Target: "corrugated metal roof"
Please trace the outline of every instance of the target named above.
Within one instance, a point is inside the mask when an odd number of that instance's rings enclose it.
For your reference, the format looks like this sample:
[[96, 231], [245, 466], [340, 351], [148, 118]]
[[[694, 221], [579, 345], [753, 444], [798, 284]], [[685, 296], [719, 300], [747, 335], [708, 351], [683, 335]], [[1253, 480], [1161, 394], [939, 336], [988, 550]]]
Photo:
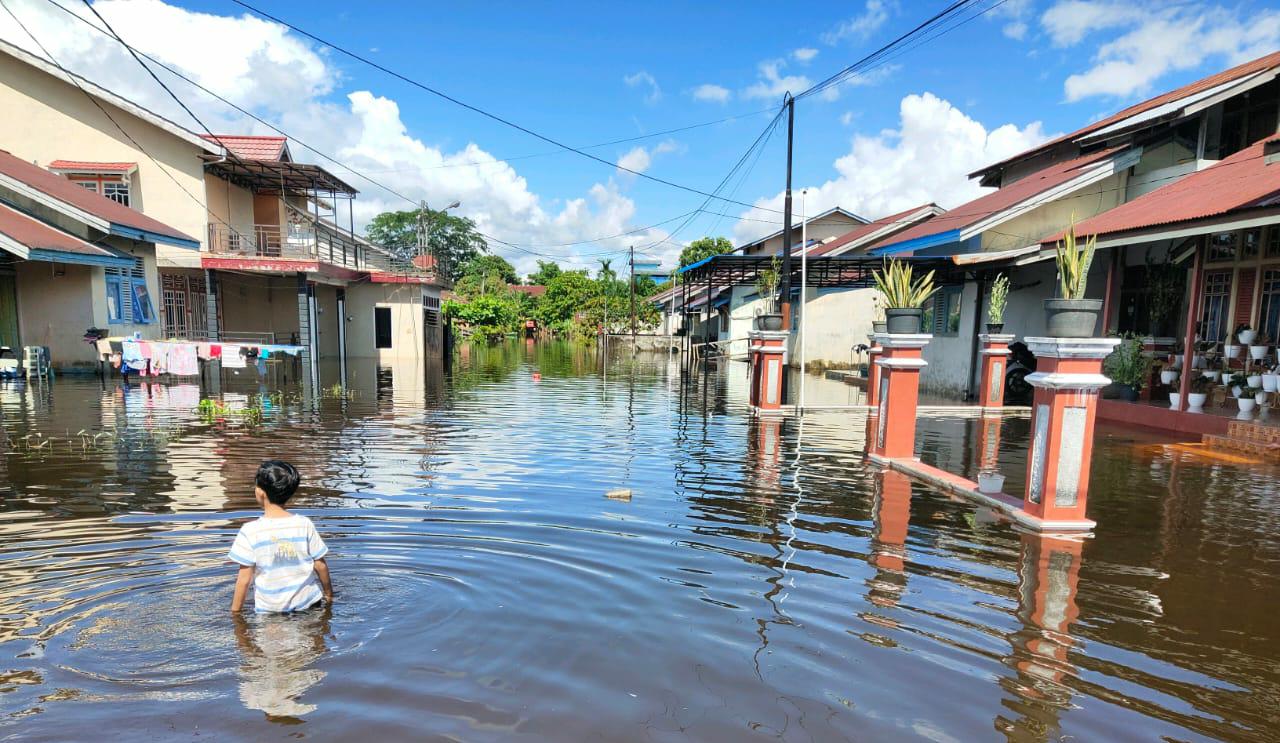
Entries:
[[48, 164], [49, 170], [92, 173], [129, 173], [137, 168], [137, 164], [133, 162], [102, 162], [71, 160], [56, 160]]
[[878, 249], [909, 241], [961, 230], [999, 213], [1008, 210], [1053, 188], [1069, 182], [1082, 174], [1085, 167], [1103, 162], [1124, 148], [1111, 148], [1050, 166], [1038, 172], [1023, 178], [1006, 187], [998, 189], [920, 224], [870, 244], [868, 249]]
[[1196, 81], [1187, 85], [1134, 105], [1075, 131], [1048, 141], [1014, 156], [983, 168], [970, 174], [971, 179], [1051, 148], [1064, 142], [1072, 141], [1153, 109], [1177, 101], [1189, 98], [1194, 95], [1229, 82], [1280, 66], [1280, 52], [1275, 52], [1262, 57]]
[[[1117, 207], [1076, 224], [1077, 235], [1102, 235], [1221, 215], [1231, 211], [1258, 206], [1280, 193], [1280, 163], [1267, 165], [1266, 146], [1280, 138], [1273, 137], [1251, 146], [1206, 169], [1189, 175]], [[1062, 237], [1060, 232], [1044, 240], [1042, 244], [1052, 244]]]
[[[807, 253], [809, 257], [814, 258], [829, 254], [856, 241], [886, 229], [891, 229], [897, 224], [900, 231], [937, 215], [926, 209], [941, 209], [931, 202], [902, 211], [859, 226], [829, 242], [814, 248]], [[913, 215], [921, 215], [914, 219], [908, 219]], [[886, 239], [893, 235], [885, 235]]]
[[34, 165], [0, 149], [0, 175], [16, 180], [49, 197], [111, 224], [154, 235], [168, 237], [181, 242], [198, 244], [199, 241], [140, 212], [82, 187], [62, 176]]
[[5, 204], [0, 204], [0, 233], [30, 250], [42, 250], [111, 259], [120, 257], [115, 251], [94, 245], [87, 242], [32, 217]]
[[274, 161], [285, 159], [284, 156], [287, 139], [281, 136], [221, 135], [200, 135], [205, 139], [222, 145], [240, 159]]

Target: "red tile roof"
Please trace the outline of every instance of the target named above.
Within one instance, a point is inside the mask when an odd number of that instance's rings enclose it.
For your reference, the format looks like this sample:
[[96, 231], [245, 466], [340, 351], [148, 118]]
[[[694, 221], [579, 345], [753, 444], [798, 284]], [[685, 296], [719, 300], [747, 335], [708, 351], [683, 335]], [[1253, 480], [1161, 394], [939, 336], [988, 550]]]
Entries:
[[1179, 100], [1214, 87], [1266, 70], [1280, 66], [1280, 51], [1268, 55], [1215, 74], [1129, 107], [1075, 131], [1048, 141], [1028, 150], [972, 173], [969, 177], [975, 177], [1048, 149], [1058, 144], [1077, 139], [1133, 116]]
[[516, 285], [508, 284], [509, 290], [519, 293], [527, 294], [532, 297], [539, 297], [545, 294], [547, 289], [546, 285]]
[[[907, 220], [909, 216], [938, 205], [931, 203], [918, 205], [914, 207], [859, 226], [829, 242], [818, 246], [809, 251], [808, 257], [814, 258], [826, 255], [850, 243], [885, 229], [890, 228], [897, 224], [900, 230], [908, 228], [917, 223], [931, 218], [936, 215], [927, 214], [914, 220]], [[886, 238], [893, 236], [887, 234]]]
[[44, 169], [15, 156], [6, 151], [0, 150], [0, 175], [14, 179], [58, 201], [68, 204], [114, 225], [173, 238], [177, 240], [198, 243], [198, 240], [124, 205], [82, 187], [67, 178]]
[[286, 137], [278, 136], [219, 135], [200, 135], [206, 140], [217, 143], [229, 150], [238, 158], [248, 160], [277, 161], [284, 159], [285, 147], [287, 141]]
[[[1237, 210], [1260, 206], [1280, 194], [1280, 163], [1267, 165], [1265, 151], [1267, 143], [1279, 141], [1280, 137], [1273, 137], [1251, 146], [1206, 169], [1187, 176], [1117, 207], [1076, 224], [1076, 232], [1080, 235], [1102, 235], [1216, 216]], [[1051, 244], [1061, 237], [1060, 233], [1045, 239], [1044, 244]]]
[[39, 249], [84, 255], [118, 258], [115, 252], [98, 247], [60, 230], [4, 204], [0, 204], [0, 233], [30, 249]]
[[877, 241], [867, 247], [879, 248], [915, 239], [966, 228], [991, 216], [1010, 209], [1053, 188], [1068, 182], [1080, 175], [1083, 167], [1101, 162], [1118, 153], [1122, 148], [1110, 148], [1056, 164], [1021, 179], [1008, 186], [993, 191], [920, 224]]
[[102, 162], [67, 160], [56, 160], [47, 165], [50, 170], [97, 173], [129, 173], [137, 168], [137, 164], [133, 162]]

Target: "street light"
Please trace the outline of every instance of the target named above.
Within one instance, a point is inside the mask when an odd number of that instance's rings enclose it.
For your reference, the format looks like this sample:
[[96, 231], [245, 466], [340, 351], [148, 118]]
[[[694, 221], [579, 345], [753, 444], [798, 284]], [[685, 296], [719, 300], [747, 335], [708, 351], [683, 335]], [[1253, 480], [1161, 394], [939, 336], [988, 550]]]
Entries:
[[[431, 226], [430, 213], [430, 209], [426, 201], [424, 200], [420, 202], [420, 211], [418, 221], [418, 238], [419, 242], [418, 251], [418, 255], [426, 255], [430, 249], [430, 242], [429, 244]], [[455, 200], [439, 212], [442, 213], [455, 208], [460, 207], [461, 203], [459, 200]]]
[[807, 356], [806, 337], [807, 315], [806, 311], [807, 289], [807, 255], [808, 251], [807, 230], [807, 214], [806, 205], [807, 189], [803, 189], [801, 194], [800, 205], [800, 215], [802, 227], [801, 254], [801, 269], [800, 320], [799, 334], [800, 356], [800, 378], [798, 407], [800, 416], [804, 415], [806, 370]]

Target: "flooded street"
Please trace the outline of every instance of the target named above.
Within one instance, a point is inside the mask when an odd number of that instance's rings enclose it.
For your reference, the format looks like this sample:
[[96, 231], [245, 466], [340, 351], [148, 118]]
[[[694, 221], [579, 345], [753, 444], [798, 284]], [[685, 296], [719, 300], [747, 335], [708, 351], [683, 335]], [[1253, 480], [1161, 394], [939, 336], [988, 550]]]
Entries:
[[[47, 386], [0, 388], [6, 446], [0, 465], [0, 740], [82, 740], [107, 732], [122, 739], [605, 740], [1275, 740], [1280, 688], [1280, 511], [1273, 467], [1186, 452], [1127, 430], [1099, 429], [1090, 504], [1098, 532], [1083, 544], [1021, 534], [989, 513], [864, 463], [865, 412], [833, 409], [770, 425], [748, 415], [743, 364], [683, 387], [675, 360], [617, 358], [603, 367], [590, 348], [521, 344], [463, 351], [445, 381], [413, 368], [352, 367], [352, 393], [305, 401], [290, 391], [268, 398], [260, 421], [197, 412], [201, 394], [195, 386], [121, 386], [64, 377]], [[225, 555], [240, 524], [255, 516], [252, 474], [266, 456], [298, 463], [305, 483], [291, 507], [311, 518], [329, 545], [337, 605], [295, 617], [230, 616], [235, 571]], [[973, 472], [979, 453], [978, 419], [930, 415], [920, 420], [921, 457], [955, 472]], [[1021, 491], [1028, 419], [1011, 415], [1003, 420], [1001, 460], [1012, 493]], [[853, 388], [813, 378], [810, 400], [846, 405]], [[221, 396], [234, 407], [262, 391], [245, 383]]]

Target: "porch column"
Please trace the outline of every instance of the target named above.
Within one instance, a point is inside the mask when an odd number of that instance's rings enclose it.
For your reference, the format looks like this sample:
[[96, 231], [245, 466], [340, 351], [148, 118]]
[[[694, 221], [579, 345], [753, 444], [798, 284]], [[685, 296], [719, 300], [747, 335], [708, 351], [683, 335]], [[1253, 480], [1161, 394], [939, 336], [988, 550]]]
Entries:
[[750, 404], [756, 412], [763, 414], [779, 414], [782, 405], [783, 379], [786, 363], [786, 344], [789, 334], [784, 331], [769, 331], [753, 330], [748, 333], [749, 342], [750, 394]]
[[1188, 402], [1192, 377], [1196, 373], [1192, 366], [1195, 353], [1194, 347], [1200, 296], [1202, 292], [1205, 245], [1203, 236], [1197, 241], [1187, 296], [1187, 313], [1185, 321], [1182, 368], [1179, 381], [1179, 399], [1178, 410], [1185, 412], [1188, 408]]
[[879, 385], [881, 375], [877, 360], [883, 354], [883, 348], [879, 346], [876, 340], [877, 335], [873, 333], [868, 336], [870, 346], [868, 352], [867, 404], [874, 408], [879, 405], [880, 395]]
[[340, 380], [345, 389], [347, 383], [347, 369], [346, 322], [345, 287], [336, 289], [338, 352], [339, 356]]
[[883, 350], [883, 355], [875, 361], [880, 368], [876, 433], [869, 457], [878, 461], [899, 458], [909, 459], [913, 457], [920, 372], [927, 364], [922, 357], [923, 349], [933, 337], [927, 334], [898, 334], [876, 333], [876, 341]]
[[315, 367], [316, 363], [315, 350], [312, 340], [312, 301], [310, 285], [305, 272], [297, 272], [297, 305], [299, 333], [299, 343], [302, 349], [300, 356], [301, 364], [301, 377], [304, 383], [304, 389], [314, 389], [315, 381]]
[[1011, 334], [979, 334], [981, 346], [981, 373], [979, 403], [982, 408], [999, 409], [1003, 407], [1004, 397], [1004, 379], [1007, 368], [1007, 361], [1010, 354], [1009, 345], [1016, 337]]
[[1117, 338], [1058, 338], [1038, 337], [1025, 339], [1029, 349], [1038, 358], [1038, 370], [1026, 378], [1035, 389], [1032, 424], [1033, 435], [1022, 510], [1043, 522], [1039, 526], [1044, 530], [1088, 530], [1095, 524], [1086, 517], [1095, 415], [1099, 390], [1111, 381], [1102, 374], [1102, 361], [1122, 341]]
[[[221, 339], [218, 309], [219, 279], [217, 272], [211, 269], [204, 270], [206, 291], [205, 298], [206, 306], [205, 310], [206, 314], [205, 331], [207, 340], [211, 343], [218, 343]], [[220, 392], [221, 373], [221, 359], [209, 359], [205, 361], [206, 378], [210, 392], [215, 394]]]

